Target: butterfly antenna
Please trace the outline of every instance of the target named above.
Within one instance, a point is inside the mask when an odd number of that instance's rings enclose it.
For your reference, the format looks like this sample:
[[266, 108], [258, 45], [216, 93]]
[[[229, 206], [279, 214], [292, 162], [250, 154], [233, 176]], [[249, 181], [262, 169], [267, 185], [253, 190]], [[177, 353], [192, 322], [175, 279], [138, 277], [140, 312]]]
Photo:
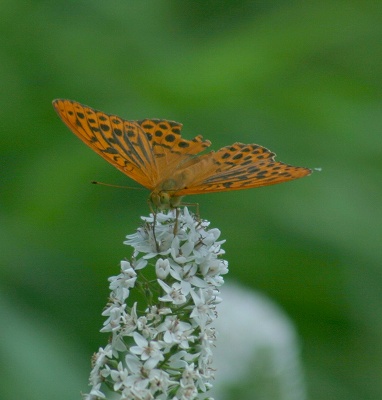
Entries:
[[130, 189], [141, 190], [145, 190], [145, 188], [141, 187], [135, 187], [123, 186], [111, 184], [95, 181], [91, 181], [92, 184], [96, 184], [106, 186], [118, 188]]

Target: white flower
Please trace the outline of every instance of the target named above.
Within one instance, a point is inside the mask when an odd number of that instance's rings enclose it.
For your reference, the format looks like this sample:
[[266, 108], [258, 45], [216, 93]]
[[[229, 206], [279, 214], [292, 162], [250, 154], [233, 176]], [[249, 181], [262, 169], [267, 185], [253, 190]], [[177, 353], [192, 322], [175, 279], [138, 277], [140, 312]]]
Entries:
[[[111, 292], [109, 302], [102, 314], [106, 319], [101, 332], [109, 332], [111, 337], [109, 344], [94, 357], [93, 369], [90, 375], [91, 390], [85, 400], [104, 399], [103, 384], [117, 393], [116, 400], [195, 400], [200, 392], [210, 390], [215, 371], [211, 368], [213, 348], [215, 344], [215, 330], [209, 325], [216, 317], [215, 306], [221, 301], [218, 287], [224, 283], [222, 275], [228, 272], [227, 263], [218, 257], [225, 252], [221, 248], [222, 241], [217, 241], [221, 232], [216, 229], [208, 229], [209, 223], [195, 218], [186, 209], [182, 210], [172, 210], [143, 218], [145, 224], [133, 234], [126, 237], [125, 243], [133, 247], [133, 261], [121, 261], [121, 271], [119, 275], [109, 278]], [[127, 300], [131, 297], [136, 300], [132, 307]]]
[[[122, 260], [120, 264], [121, 264], [121, 271], [124, 273], [128, 273], [132, 268], [131, 264], [129, 264], [131, 263], [125, 260]], [[136, 276], [136, 274], [133, 275]]]
[[191, 293], [195, 306], [191, 312], [190, 317], [194, 319], [203, 330], [207, 323], [211, 321], [215, 316], [209, 305], [206, 303], [204, 293], [202, 290], [199, 290], [199, 294], [198, 296], [194, 290]]
[[198, 354], [193, 354], [193, 355], [189, 353], [184, 350], [180, 350], [169, 358], [169, 362], [170, 370], [182, 370], [187, 367], [189, 361], [193, 360], [197, 355]]
[[138, 259], [140, 260], [134, 260], [133, 263], [133, 267], [135, 271], [140, 270], [146, 267], [148, 262], [147, 261], [146, 259], [142, 258]]
[[154, 398], [148, 389], [138, 387], [140, 386], [134, 386], [131, 388], [126, 388], [122, 393], [120, 400], [138, 400], [136, 399], [143, 400], [154, 400]]
[[150, 390], [148, 390], [148, 386], [150, 382], [147, 376], [150, 374], [150, 370], [146, 368], [139, 359], [138, 357], [133, 354], [126, 354], [125, 360], [127, 367], [130, 372], [129, 377], [125, 380], [125, 384], [126, 388], [124, 389], [122, 398], [130, 398], [127, 396], [132, 395], [131, 399], [152, 399]]
[[138, 325], [137, 306], [137, 302], [135, 302], [129, 313], [125, 313], [124, 316], [123, 320], [123, 324], [121, 327], [121, 332], [122, 336], [127, 336], [136, 329], [137, 325]]
[[102, 383], [99, 383], [93, 387], [88, 395], [87, 393], [83, 398], [85, 400], [91, 400], [104, 399], [106, 398], [105, 394], [100, 390], [101, 384]]
[[162, 320], [162, 316], [167, 315], [172, 313], [172, 312], [171, 308], [167, 307], [162, 307], [152, 306], [151, 308], [147, 308], [146, 311], [147, 318], [149, 321], [153, 321], [153, 323], [160, 323]]
[[156, 369], [152, 369], [149, 374], [149, 378], [150, 390], [154, 395], [157, 392], [161, 392], [165, 395], [167, 396], [169, 387], [177, 384], [178, 382], [170, 379], [170, 375], [164, 371], [162, 370]]
[[228, 271], [228, 265], [227, 261], [214, 258], [216, 259], [205, 260], [200, 266], [200, 270], [204, 277], [215, 277], [221, 274], [222, 275], [227, 273]]
[[99, 351], [95, 354], [93, 355], [92, 362], [93, 368], [90, 374], [89, 380], [89, 384], [93, 386], [94, 387], [99, 384], [101, 380], [100, 376], [100, 372], [101, 368], [105, 365], [108, 360], [112, 358], [113, 354], [112, 352], [112, 348], [110, 344], [108, 344], [104, 349], [99, 347]]
[[127, 394], [130, 392], [135, 396], [134, 399], [151, 399], [152, 397], [150, 392], [148, 388], [149, 380], [142, 374], [137, 374], [129, 376], [126, 380], [125, 383], [126, 388], [124, 389], [124, 393]]
[[110, 371], [110, 375], [113, 381], [115, 382], [113, 387], [114, 391], [119, 391], [124, 385], [125, 387], [125, 382], [129, 375], [129, 373], [127, 369], [123, 367], [122, 363], [120, 361], [118, 364], [118, 369], [116, 370], [112, 370]]
[[127, 240], [123, 242], [124, 244], [131, 245], [135, 250], [135, 252], [141, 252], [143, 253], [151, 251], [151, 246], [148, 242], [148, 238], [149, 236], [147, 230], [143, 228], [138, 228], [136, 232], [134, 234], [126, 236]]
[[166, 278], [170, 272], [170, 264], [168, 259], [163, 260], [162, 258], [159, 258], [156, 263], [155, 269], [156, 271], [156, 275], [159, 279], [163, 279], [162, 280]]
[[159, 300], [162, 301], [167, 302], [171, 302], [175, 305], [180, 305], [185, 303], [187, 299], [186, 300], [186, 296], [182, 293], [182, 285], [179, 283], [174, 283], [171, 287], [166, 284], [166, 283], [159, 279], [158, 278], [158, 282], [162, 288], [166, 293], [166, 295], [164, 296], [159, 297]]
[[179, 320], [177, 316], [167, 316], [164, 322], [157, 328], [158, 332], [164, 332], [163, 339], [165, 343], [171, 345], [175, 343], [179, 344], [181, 348], [185, 349], [189, 348], [189, 341], [193, 341], [195, 337], [191, 335], [193, 331], [191, 324]]
[[104, 323], [104, 327], [99, 331], [104, 332], [110, 332], [115, 331], [119, 329], [121, 324], [125, 319], [126, 314], [125, 312], [126, 304], [111, 304], [106, 310], [102, 312], [103, 317], [104, 316], [109, 316], [109, 317]]
[[177, 397], [181, 400], [192, 400], [197, 398], [198, 394], [198, 393], [197, 389], [193, 383], [190, 383], [190, 384], [186, 386], [182, 385], [181, 386], [177, 392]]
[[175, 262], [179, 263], [180, 264], [184, 264], [193, 260], [194, 258], [192, 251], [194, 247], [194, 242], [190, 239], [182, 244], [181, 244], [179, 236], [175, 236], [172, 242], [171, 247], [171, 255]]
[[182, 374], [181, 381], [181, 386], [184, 387], [193, 387], [197, 386], [195, 384], [200, 387], [204, 392], [206, 389], [203, 380], [199, 372], [194, 363], [190, 363], [192, 364], [187, 365]]
[[108, 279], [110, 282], [109, 288], [113, 291], [113, 297], [117, 299], [122, 302], [128, 298], [130, 289], [135, 286], [136, 278], [137, 275], [135, 271], [132, 267], [130, 263], [126, 261], [121, 261], [121, 269], [122, 271], [120, 275], [111, 277]]
[[141, 332], [144, 337], [155, 337], [155, 336], [157, 332], [155, 326], [151, 326], [153, 325], [150, 323], [148, 323], [148, 318], [145, 316], [141, 316], [143, 317], [139, 317], [137, 325], [137, 329]]
[[164, 360], [164, 356], [161, 351], [162, 346], [158, 342], [153, 340], [149, 341], [144, 338], [143, 336], [136, 332], [134, 332], [133, 337], [137, 345], [130, 347], [130, 351], [132, 354], [139, 355], [142, 361], [145, 361], [144, 367], [150, 369], [155, 367], [158, 363], [160, 361]]
[[173, 264], [170, 272], [172, 277], [180, 282], [183, 294], [187, 296], [190, 293], [192, 286], [199, 287], [208, 287], [208, 283], [204, 280], [196, 276], [197, 270], [198, 269], [196, 264], [192, 263], [193, 264], [187, 264], [182, 267], [178, 265]]

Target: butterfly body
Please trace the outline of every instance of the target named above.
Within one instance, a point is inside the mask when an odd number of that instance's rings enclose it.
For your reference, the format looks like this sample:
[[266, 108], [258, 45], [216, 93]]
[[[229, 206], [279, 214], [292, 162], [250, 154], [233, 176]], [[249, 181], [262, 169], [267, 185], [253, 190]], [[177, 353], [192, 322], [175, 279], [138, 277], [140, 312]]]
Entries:
[[178, 165], [177, 169], [171, 173], [171, 177], [164, 179], [152, 192], [150, 196], [151, 202], [157, 207], [161, 209], [170, 208], [175, 208], [179, 206], [184, 195], [178, 195], [182, 192], [187, 191], [188, 186], [192, 186], [193, 179], [197, 174], [197, 168], [201, 173], [205, 165], [201, 157], [192, 157], [183, 165]]
[[149, 198], [152, 204], [159, 209], [174, 208], [178, 207], [180, 204], [183, 196], [177, 196], [176, 193], [181, 187], [181, 182], [174, 179], [166, 179], [156, 188], [152, 191]]
[[136, 121], [130, 121], [98, 111], [74, 101], [58, 99], [53, 102], [54, 107], [62, 120], [80, 139], [102, 157], [125, 174], [150, 190], [150, 201], [157, 209], [178, 208], [184, 195], [246, 189], [275, 184], [299, 178], [310, 174], [312, 170], [302, 167], [296, 167], [274, 160], [275, 154], [260, 145], [237, 143], [204, 154], [199, 154], [211, 145], [211, 141], [205, 140], [200, 134], [190, 141], [185, 139], [179, 134], [182, 126], [179, 122], [156, 119], [148, 119]]

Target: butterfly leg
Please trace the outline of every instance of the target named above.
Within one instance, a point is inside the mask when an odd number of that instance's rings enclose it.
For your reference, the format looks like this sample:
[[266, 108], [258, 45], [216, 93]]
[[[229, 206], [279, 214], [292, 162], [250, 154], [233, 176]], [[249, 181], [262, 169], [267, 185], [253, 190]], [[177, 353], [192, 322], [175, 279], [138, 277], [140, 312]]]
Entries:
[[155, 243], [157, 252], [159, 253], [160, 252], [160, 248], [159, 243], [156, 238], [155, 230], [156, 224], [157, 215], [155, 211], [153, 214], [154, 215], [153, 224], [153, 236]]
[[159, 253], [160, 252], [160, 248], [159, 243], [156, 238], [155, 230], [157, 218], [157, 211], [155, 210], [154, 209], [151, 201], [148, 201], [149, 206], [150, 210], [153, 215], [153, 224], [152, 228], [153, 232], [153, 236], [157, 252]]
[[196, 219], [200, 220], [199, 203], [183, 203], [182, 201], [181, 205], [184, 206], [190, 206], [195, 207], [195, 213]]
[[173, 233], [175, 237], [176, 236], [178, 229], [178, 219], [180, 211], [180, 208], [177, 207], [175, 210], [176, 210], [176, 215], [174, 227]]
[[[199, 205], [198, 203], [183, 203], [183, 202], [179, 205], [184, 206], [192, 206], [196, 208], [195, 216], [198, 221], [200, 222]], [[174, 237], [177, 234], [178, 230], [178, 222], [180, 210], [179, 206], [175, 208], [176, 212], [176, 215], [173, 233], [174, 233]]]

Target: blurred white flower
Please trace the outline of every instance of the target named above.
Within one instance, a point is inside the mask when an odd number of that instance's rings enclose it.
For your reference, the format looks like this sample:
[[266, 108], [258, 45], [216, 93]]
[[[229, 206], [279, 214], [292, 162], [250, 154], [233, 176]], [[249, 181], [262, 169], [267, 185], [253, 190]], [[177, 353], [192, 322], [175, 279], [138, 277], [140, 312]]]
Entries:
[[[246, 392], [240, 391], [240, 400], [266, 399], [275, 400], [307, 400], [302, 366], [300, 358], [299, 343], [295, 327], [284, 312], [275, 304], [271, 300], [260, 294], [233, 283], [224, 285], [222, 292], [225, 301], [218, 305], [219, 318], [213, 323], [218, 333], [218, 337], [214, 351], [214, 365], [217, 369], [216, 378], [212, 394], [220, 400], [232, 400], [228, 393], [235, 393], [243, 387], [247, 388]], [[241, 339], [237, 339], [238, 331]]]

